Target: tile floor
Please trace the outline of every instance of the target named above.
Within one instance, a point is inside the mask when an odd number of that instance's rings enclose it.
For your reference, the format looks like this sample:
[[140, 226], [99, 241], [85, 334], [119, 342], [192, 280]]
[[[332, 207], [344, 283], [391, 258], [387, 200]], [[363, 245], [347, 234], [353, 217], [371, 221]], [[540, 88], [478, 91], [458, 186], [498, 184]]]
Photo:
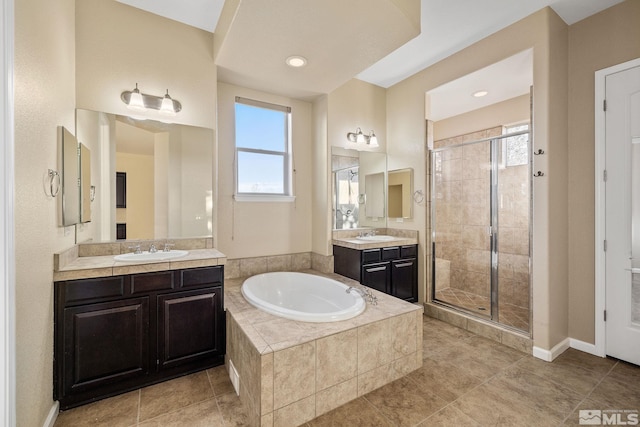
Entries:
[[[640, 367], [611, 359], [605, 359], [569, 349], [552, 363], [548, 363], [427, 316], [423, 318], [424, 332], [424, 363], [423, 368], [309, 422], [305, 427], [328, 426], [537, 426], [578, 425], [578, 410], [640, 410]], [[204, 371], [60, 413], [54, 427], [74, 426], [176, 426], [187, 427], [246, 426], [246, 414], [227, 377], [223, 366]]]
[[[470, 311], [483, 316], [490, 316], [491, 311], [489, 298], [487, 297], [471, 293], [455, 288], [446, 288], [436, 292], [436, 299]], [[500, 323], [525, 331], [529, 331], [529, 320], [530, 314], [529, 309], [506, 303], [499, 304], [499, 311]]]

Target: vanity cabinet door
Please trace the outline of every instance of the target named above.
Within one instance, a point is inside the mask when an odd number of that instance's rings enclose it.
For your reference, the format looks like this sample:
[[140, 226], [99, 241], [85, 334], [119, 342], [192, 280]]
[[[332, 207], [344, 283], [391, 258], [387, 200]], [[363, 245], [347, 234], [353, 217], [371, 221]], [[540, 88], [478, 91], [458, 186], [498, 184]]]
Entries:
[[403, 259], [401, 260], [393, 261], [391, 265], [391, 294], [396, 297], [411, 302], [417, 302], [417, 266], [416, 259]]
[[158, 296], [158, 369], [162, 370], [218, 355], [223, 355], [225, 350], [224, 312], [222, 302], [222, 286], [217, 286], [198, 290], [167, 294]]
[[149, 299], [144, 297], [103, 303], [83, 305], [65, 308], [63, 316], [64, 331], [63, 336], [63, 395], [68, 396], [84, 393], [89, 393], [93, 390], [146, 375], [149, 371], [149, 343], [148, 339], [149, 321]]
[[389, 288], [391, 276], [390, 262], [382, 262], [373, 264], [363, 265], [362, 270], [362, 279], [361, 283], [366, 286], [385, 293], [391, 292]]

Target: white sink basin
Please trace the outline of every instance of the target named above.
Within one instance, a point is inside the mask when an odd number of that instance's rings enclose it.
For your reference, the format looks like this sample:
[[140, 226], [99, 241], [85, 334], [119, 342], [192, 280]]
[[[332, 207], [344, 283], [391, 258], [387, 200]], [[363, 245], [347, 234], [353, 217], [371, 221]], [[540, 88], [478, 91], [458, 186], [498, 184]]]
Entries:
[[371, 236], [366, 236], [358, 237], [357, 239], [361, 240], [370, 241], [391, 241], [396, 239], [396, 237], [387, 235], [375, 235]]
[[114, 261], [131, 262], [139, 262], [156, 261], [169, 260], [179, 258], [187, 255], [189, 251], [183, 250], [172, 250], [168, 252], [160, 251], [152, 253], [145, 251], [139, 254], [132, 253], [128, 253], [114, 256]]

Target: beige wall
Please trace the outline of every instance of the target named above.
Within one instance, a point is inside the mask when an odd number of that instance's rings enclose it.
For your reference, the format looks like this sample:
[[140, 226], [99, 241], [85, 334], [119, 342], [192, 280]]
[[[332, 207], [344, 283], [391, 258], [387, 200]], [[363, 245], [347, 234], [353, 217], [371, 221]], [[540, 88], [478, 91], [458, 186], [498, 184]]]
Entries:
[[640, 1], [628, 0], [613, 7], [573, 25], [569, 29], [569, 156], [568, 160], [569, 182], [569, 222], [569, 336], [590, 343], [595, 342], [595, 291], [594, 251], [595, 203], [594, 188], [595, 176], [594, 103], [595, 71], [640, 57]]
[[328, 141], [328, 96], [321, 96], [312, 105], [313, 125], [313, 182], [312, 193], [313, 197], [312, 208], [312, 252], [327, 256], [332, 253], [331, 240], [332, 218], [331, 214], [332, 204], [331, 200], [332, 192], [330, 158], [331, 160], [330, 145]]
[[[311, 251], [312, 233], [312, 159], [312, 105], [307, 102], [281, 97], [220, 82], [218, 86], [218, 161], [219, 169], [217, 186], [219, 194], [217, 204], [218, 238], [215, 246], [231, 259], [305, 252]], [[295, 202], [236, 202], [233, 197], [234, 193], [235, 123], [234, 114], [236, 96], [292, 107], [292, 142], [294, 170], [293, 183]]]
[[[546, 8], [506, 28], [393, 86], [387, 92], [388, 144], [389, 168], [413, 166], [416, 171], [416, 188], [426, 187], [425, 162], [428, 154], [425, 150], [425, 92], [443, 84], [529, 48], [534, 48], [534, 147], [543, 149], [550, 155], [536, 161], [536, 168], [545, 171], [545, 179], [536, 181], [534, 189], [534, 229], [536, 233], [533, 252], [534, 314], [533, 336], [535, 345], [548, 350], [568, 335], [567, 296], [567, 249], [566, 230], [567, 226], [566, 137], [566, 90], [566, 25], [551, 9]], [[426, 230], [427, 203], [416, 210], [415, 228]], [[423, 236], [420, 240], [421, 248], [427, 248]], [[422, 279], [421, 293], [424, 294], [424, 283]], [[428, 251], [423, 259], [430, 257]]]
[[530, 120], [530, 95], [528, 94], [500, 102], [489, 106], [456, 116], [434, 122], [434, 139], [435, 141], [477, 131], [479, 129], [483, 129], [522, 122]]
[[[125, 90], [132, 90], [137, 82], [141, 92], [161, 96], [168, 89], [171, 96], [182, 103], [183, 109], [172, 121], [176, 123], [215, 128], [216, 68], [213, 59], [213, 34], [110, 0], [83, 0], [77, 2], [76, 15], [77, 107], [130, 116], [131, 112], [120, 99], [120, 93]], [[144, 114], [148, 118], [159, 118], [156, 111]]]
[[385, 152], [386, 148], [386, 89], [356, 79], [352, 79], [328, 95], [327, 117], [328, 123], [328, 145], [350, 149], [356, 149], [355, 144], [347, 140], [347, 132], [356, 132], [356, 128], [360, 127], [363, 133], [368, 135], [372, 129], [377, 136], [380, 147], [376, 149], [361, 148], [365, 151]]
[[126, 182], [126, 208], [117, 208], [117, 221], [127, 223], [127, 239], [154, 239], [154, 156], [117, 152], [116, 157], [116, 171], [127, 173]]
[[44, 189], [45, 178], [48, 169], [57, 169], [56, 141], [56, 127], [61, 125], [74, 130], [75, 85], [74, 28], [74, 0], [63, 0], [54, 2], [39, 0], [15, 1], [15, 171], [16, 193], [15, 197], [16, 323], [16, 409], [18, 426], [42, 426], [53, 404], [52, 388], [53, 348], [53, 253], [73, 245], [74, 241], [73, 227], [62, 228], [57, 226], [57, 199], [46, 195]]

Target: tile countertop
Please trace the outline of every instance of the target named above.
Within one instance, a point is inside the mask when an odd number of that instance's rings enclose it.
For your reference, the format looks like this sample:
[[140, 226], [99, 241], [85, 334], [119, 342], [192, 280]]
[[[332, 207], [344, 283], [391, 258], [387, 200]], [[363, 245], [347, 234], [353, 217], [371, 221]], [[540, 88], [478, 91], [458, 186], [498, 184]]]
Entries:
[[226, 264], [226, 255], [215, 249], [190, 249], [186, 256], [170, 260], [166, 260], [139, 262], [123, 262], [114, 260], [114, 255], [90, 256], [77, 257], [62, 267], [54, 270], [53, 277], [54, 281], [58, 281], [111, 276], [180, 269], [222, 265]]
[[372, 241], [362, 240], [355, 237], [341, 238], [334, 238], [331, 242], [335, 245], [358, 250], [379, 248], [418, 244], [418, 239], [416, 238], [393, 236], [394, 240], [376, 241]]

